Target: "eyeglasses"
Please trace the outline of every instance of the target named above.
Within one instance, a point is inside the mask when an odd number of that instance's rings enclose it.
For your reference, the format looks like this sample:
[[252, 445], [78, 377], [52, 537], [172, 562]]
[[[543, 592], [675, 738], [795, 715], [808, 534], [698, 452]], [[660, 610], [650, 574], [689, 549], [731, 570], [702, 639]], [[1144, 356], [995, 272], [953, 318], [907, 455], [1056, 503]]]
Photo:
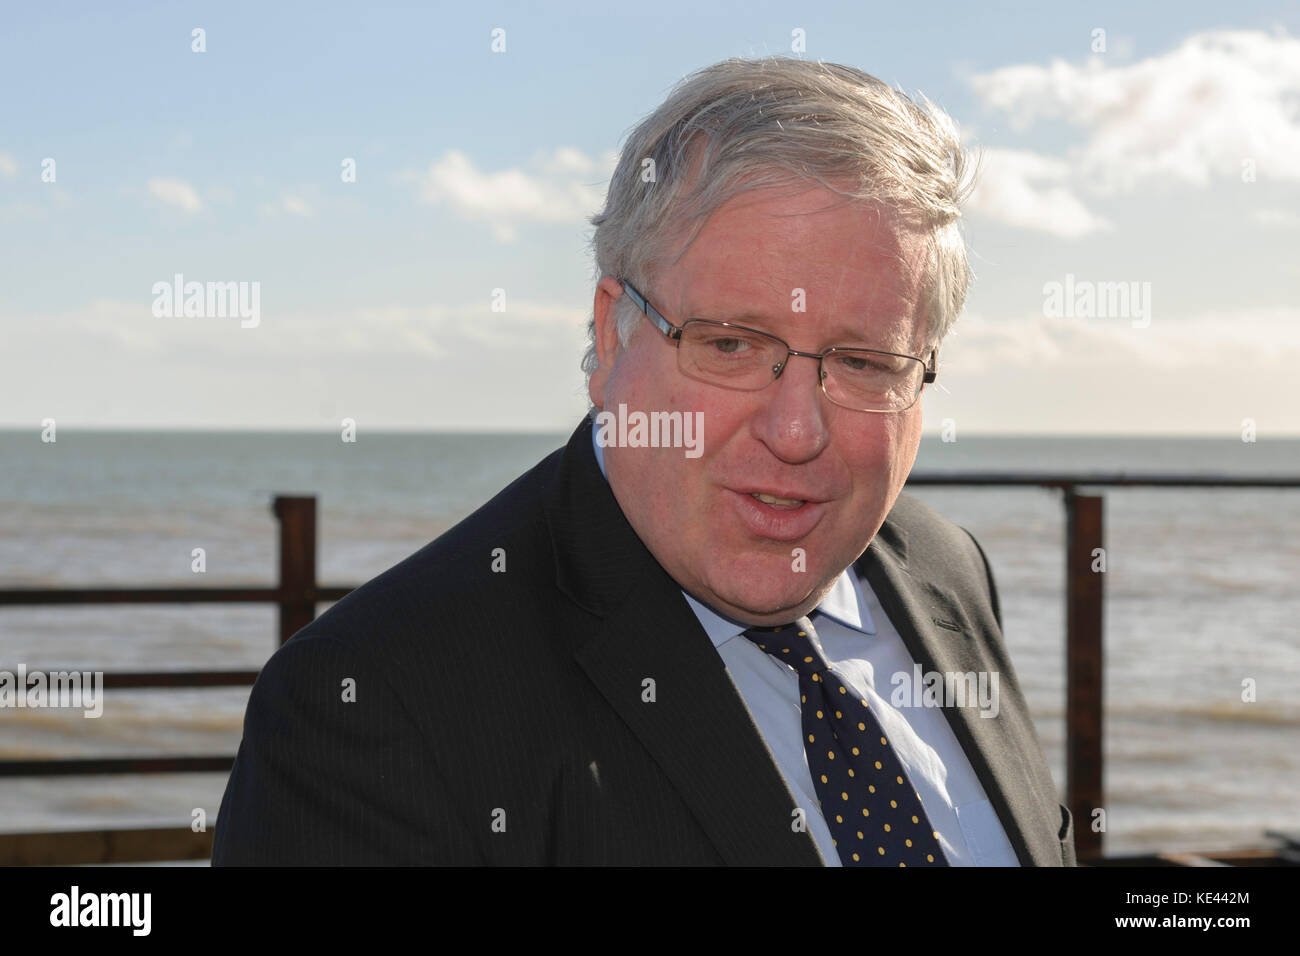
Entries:
[[818, 359], [820, 388], [832, 403], [849, 409], [870, 412], [900, 412], [912, 407], [925, 385], [936, 380], [936, 350], [931, 350], [928, 360], [904, 354], [856, 348], [831, 347], [820, 353], [792, 350], [785, 341], [767, 333], [726, 322], [691, 318], [678, 327], [667, 321], [628, 281], [619, 279], [631, 299], [665, 336], [676, 344], [679, 370], [692, 379], [725, 388], [746, 391], [762, 390], [780, 377], [791, 355]]

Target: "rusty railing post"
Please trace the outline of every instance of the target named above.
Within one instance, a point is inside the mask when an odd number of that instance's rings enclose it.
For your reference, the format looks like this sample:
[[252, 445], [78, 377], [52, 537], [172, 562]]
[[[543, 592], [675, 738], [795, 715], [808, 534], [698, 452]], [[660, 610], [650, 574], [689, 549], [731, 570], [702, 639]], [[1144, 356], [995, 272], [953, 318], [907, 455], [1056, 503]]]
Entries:
[[316, 497], [276, 496], [273, 500], [273, 512], [280, 524], [279, 547], [279, 636], [282, 645], [295, 633], [314, 619], [316, 606]]
[[1067, 644], [1066, 691], [1067, 734], [1066, 747], [1067, 802], [1073, 817], [1076, 852], [1080, 861], [1102, 857], [1103, 833], [1093, 828], [1093, 811], [1103, 807], [1103, 647], [1104, 575], [1093, 567], [1104, 559], [1103, 509], [1103, 497], [1077, 494], [1072, 484], [1065, 487], [1066, 525]]

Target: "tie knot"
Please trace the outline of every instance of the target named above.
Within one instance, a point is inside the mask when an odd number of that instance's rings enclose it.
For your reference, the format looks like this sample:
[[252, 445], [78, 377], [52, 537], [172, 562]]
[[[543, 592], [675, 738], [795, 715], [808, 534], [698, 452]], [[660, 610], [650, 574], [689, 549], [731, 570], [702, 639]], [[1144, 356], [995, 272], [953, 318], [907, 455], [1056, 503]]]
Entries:
[[745, 631], [744, 636], [776, 659], [794, 668], [804, 677], [823, 672], [828, 668], [820, 649], [815, 630], [809, 617], [802, 617], [792, 623], [775, 628], [754, 627]]

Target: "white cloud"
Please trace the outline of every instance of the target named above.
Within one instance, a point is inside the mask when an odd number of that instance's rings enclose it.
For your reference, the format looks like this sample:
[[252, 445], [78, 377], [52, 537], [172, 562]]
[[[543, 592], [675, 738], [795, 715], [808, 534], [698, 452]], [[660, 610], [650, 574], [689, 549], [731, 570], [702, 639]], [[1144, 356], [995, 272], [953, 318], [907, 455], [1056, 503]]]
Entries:
[[193, 213], [202, 209], [202, 203], [196, 190], [188, 183], [183, 181], [154, 178], [150, 180], [147, 185], [149, 192], [157, 199], [169, 205], [175, 206], [187, 212]]
[[1026, 151], [990, 148], [983, 150], [977, 185], [966, 206], [969, 211], [1012, 226], [1045, 232], [1064, 238], [1075, 238], [1112, 227], [1108, 221], [1090, 211], [1069, 186], [1071, 167], [1062, 160]]
[[1277, 228], [1293, 228], [1300, 227], [1300, 214], [1281, 209], [1265, 208], [1255, 210], [1251, 215], [1252, 221], [1259, 225]]
[[[333, 319], [356, 331], [359, 346], [379, 340], [392, 340], [404, 336], [415, 338], [425, 335], [443, 340], [452, 335], [461, 336], [482, 345], [500, 345], [526, 349], [540, 346], [557, 337], [585, 330], [589, 311], [575, 307], [507, 299], [505, 312], [491, 312], [489, 303], [454, 306], [400, 307], [370, 307], [337, 317]], [[439, 344], [435, 351], [443, 352]]]
[[558, 147], [549, 155], [543, 152], [534, 156], [533, 163], [544, 173], [550, 176], [577, 176], [608, 181], [617, 163], [618, 153], [612, 150], [606, 151], [598, 157], [589, 157], [574, 147]]
[[0, 225], [10, 225], [43, 221], [48, 218], [49, 213], [47, 208], [40, 204], [22, 201], [18, 201], [0, 205]]
[[1162, 369], [1186, 372], [1190, 382], [1209, 371], [1217, 387], [1261, 374], [1265, 368], [1287, 369], [1300, 360], [1300, 308], [1279, 307], [1165, 316], [1156, 312], [1147, 328], [1135, 327], [1129, 319], [1048, 318], [1041, 315], [992, 320], [977, 314], [962, 315], [939, 355], [966, 373], [993, 373], [1010, 369], [1057, 368], [1063, 373], [1091, 368]]
[[500, 241], [511, 241], [516, 237], [518, 225], [524, 222], [563, 222], [580, 223], [603, 205], [604, 183], [608, 178], [610, 165], [608, 152], [599, 160], [590, 159], [575, 149], [565, 147], [556, 150], [550, 157], [542, 156], [534, 160], [538, 174], [515, 168], [494, 172], [481, 171], [463, 152], [451, 150], [421, 174], [406, 174], [402, 179], [416, 181], [419, 201], [432, 204], [446, 204], [464, 219], [486, 223]]
[[0, 152], [0, 174], [8, 178], [13, 178], [17, 173], [18, 167], [16, 162], [12, 156], [8, 153]]
[[461, 305], [373, 306], [325, 313], [271, 310], [263, 297], [259, 326], [243, 329], [237, 317], [158, 317], [152, 314], [152, 291], [135, 301], [98, 299], [80, 307], [54, 313], [15, 315], [5, 334], [9, 357], [39, 353], [53, 341], [79, 341], [96, 354], [133, 356], [170, 354], [211, 355], [251, 350], [296, 361], [303, 355], [358, 355], [396, 359], [415, 353], [434, 358], [465, 347], [464, 339], [479, 345], [506, 346], [524, 350], [544, 348], [559, 339], [574, 342], [576, 363], [577, 344], [585, 334], [588, 310], [551, 303], [507, 300], [506, 312], [491, 313], [489, 300]]
[[1105, 57], [1097, 57], [1080, 66], [1054, 59], [1049, 66], [1013, 65], [971, 78], [972, 86], [988, 107], [1007, 114], [1013, 127], [1026, 130], [1042, 120], [1060, 120], [1080, 127], [1086, 136], [1072, 157], [1088, 181], [1098, 190], [1130, 190], [1148, 181], [1173, 181], [1195, 186], [1207, 186], [1215, 176], [1239, 180], [1244, 160], [1254, 160], [1258, 179], [1300, 181], [1300, 109], [1300, 40], [1278, 33], [1221, 30], [1192, 35], [1173, 51], [1123, 66], [1108, 66]]
[[303, 217], [308, 217], [312, 215], [313, 209], [307, 201], [296, 195], [287, 194], [272, 202], [263, 204], [259, 207], [261, 212], [272, 215], [283, 213]]
[[965, 432], [1016, 432], [1060, 436], [1068, 434], [1214, 434], [1237, 438], [1246, 419], [1254, 420], [1262, 436], [1300, 434], [1300, 418], [1294, 398], [1293, 369], [1300, 360], [1300, 307], [1177, 314], [1159, 312], [1149, 327], [1135, 329], [1129, 320], [1044, 318], [1040, 313], [987, 319], [975, 314], [963, 316], [940, 352], [938, 381], [924, 393], [926, 422], [956, 421]]

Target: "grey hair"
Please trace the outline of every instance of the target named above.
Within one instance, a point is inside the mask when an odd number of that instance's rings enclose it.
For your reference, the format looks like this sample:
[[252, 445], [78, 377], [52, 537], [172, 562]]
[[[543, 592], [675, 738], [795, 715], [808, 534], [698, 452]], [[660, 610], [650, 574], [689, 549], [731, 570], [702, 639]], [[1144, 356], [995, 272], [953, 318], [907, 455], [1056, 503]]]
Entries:
[[[655, 274], [666, 264], [671, 243], [690, 234], [675, 258], [680, 258], [710, 214], [740, 193], [767, 187], [807, 188], [814, 181], [849, 199], [887, 204], [905, 226], [925, 231], [928, 245], [923, 304], [926, 349], [937, 348], [962, 309], [971, 275], [959, 223], [961, 206], [973, 185], [973, 170], [952, 118], [922, 95], [919, 104], [867, 73], [842, 65], [775, 56], [758, 59], [729, 58], [683, 78], [660, 106], [629, 134], [609, 185], [604, 209], [590, 218], [596, 282], [604, 275], [627, 279], [646, 295]], [[625, 294], [615, 304], [618, 339], [626, 347], [642, 313]], [[589, 346], [580, 364], [588, 380], [598, 366], [593, 315], [588, 325]]]

